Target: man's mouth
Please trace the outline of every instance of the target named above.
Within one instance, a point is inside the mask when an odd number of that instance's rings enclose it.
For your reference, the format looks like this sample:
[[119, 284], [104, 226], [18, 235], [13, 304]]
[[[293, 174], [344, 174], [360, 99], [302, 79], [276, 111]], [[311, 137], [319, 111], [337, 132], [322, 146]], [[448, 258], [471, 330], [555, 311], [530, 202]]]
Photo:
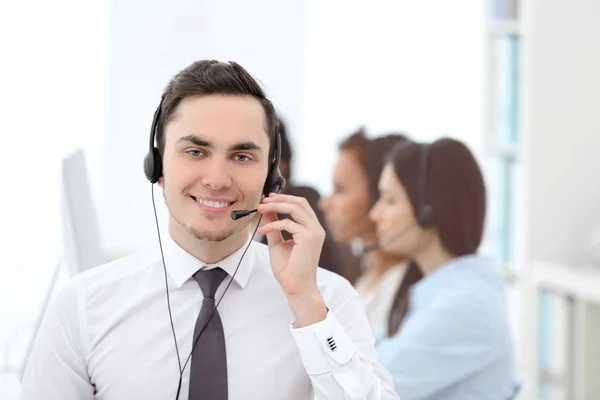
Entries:
[[195, 201], [208, 207], [217, 209], [226, 208], [230, 206], [235, 202], [231, 201], [209, 200], [195, 197], [191, 196]]

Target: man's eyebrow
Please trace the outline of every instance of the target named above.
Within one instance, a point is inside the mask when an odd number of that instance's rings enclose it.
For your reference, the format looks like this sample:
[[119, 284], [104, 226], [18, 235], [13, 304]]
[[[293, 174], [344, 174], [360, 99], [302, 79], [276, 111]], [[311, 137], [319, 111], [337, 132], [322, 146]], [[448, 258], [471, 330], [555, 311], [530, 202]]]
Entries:
[[230, 146], [229, 150], [232, 151], [242, 151], [255, 150], [261, 152], [262, 148], [254, 142], [250, 141], [247, 141], [239, 143]]
[[[176, 142], [181, 143], [190, 143], [199, 146], [209, 148], [214, 148], [213, 143], [205, 139], [198, 135], [193, 134], [191, 135], [183, 136]], [[230, 145], [228, 151], [249, 151], [253, 150], [255, 151], [262, 152], [262, 149], [259, 145], [252, 141], [247, 141]]]
[[199, 136], [195, 135], [188, 135], [178, 139], [178, 143], [184, 142], [185, 143], [190, 143], [199, 146], [211, 148], [213, 147], [213, 144], [209, 141]]

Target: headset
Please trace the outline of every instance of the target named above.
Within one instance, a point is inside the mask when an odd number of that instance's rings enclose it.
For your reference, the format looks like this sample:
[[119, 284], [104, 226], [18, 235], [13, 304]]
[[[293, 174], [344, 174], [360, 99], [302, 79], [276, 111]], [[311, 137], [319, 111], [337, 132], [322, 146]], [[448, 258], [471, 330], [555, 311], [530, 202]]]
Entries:
[[[429, 145], [424, 143], [419, 145], [420, 149], [420, 163], [417, 192], [417, 200], [416, 221], [399, 231], [396, 232], [391, 236], [397, 239], [403, 236], [417, 225], [421, 226], [423, 228], [427, 228], [431, 227], [435, 224], [433, 216], [433, 208], [426, 200], [426, 193], [428, 157]], [[355, 250], [355, 255], [363, 255], [380, 247], [380, 243], [377, 242], [366, 245], [364, 245], [360, 248]]]
[[418, 200], [417, 221], [421, 227], [426, 228], [434, 226], [433, 208], [426, 200], [426, 189], [428, 170], [428, 161], [429, 145], [424, 143], [420, 144], [421, 162], [418, 185]]
[[[200, 337], [211, 321], [221, 301], [235, 277], [243, 259], [249, 247], [252, 242], [262, 219], [262, 214], [256, 226], [251, 238], [242, 255], [230, 280], [215, 306], [208, 320], [201, 330], [192, 345], [192, 349], [184, 364], [182, 366], [171, 310], [167, 274], [160, 232], [154, 197], [154, 190], [153, 185], [158, 182], [162, 174], [162, 161], [160, 152], [155, 145], [156, 136], [160, 123], [163, 102], [165, 97], [164, 93], [154, 115], [150, 133], [149, 150], [144, 159], [144, 173], [152, 187], [152, 201], [163, 268], [165, 281], [166, 296], [170, 323], [172, 331], [179, 368], [180, 373], [177, 391], [175, 400], [178, 400], [181, 389], [184, 370], [191, 358], [195, 347]], [[273, 160], [270, 166], [263, 190], [263, 195], [267, 196], [271, 193], [280, 193], [284, 188], [286, 184], [286, 180], [281, 173], [279, 167], [281, 156], [281, 142], [279, 128], [277, 125], [275, 135]], [[235, 210], [231, 212], [231, 218], [235, 220], [253, 213], [258, 210], [254, 209], [252, 210]]]
[[[146, 177], [152, 184], [157, 183], [162, 174], [162, 161], [160, 151], [155, 145], [156, 135], [159, 128], [163, 102], [165, 97], [163, 94], [159, 105], [154, 114], [149, 143], [149, 150], [144, 159], [144, 172]], [[281, 140], [279, 130], [277, 126], [274, 145], [274, 153], [273, 155], [275, 159], [270, 166], [265, 184], [263, 190], [263, 195], [268, 196], [270, 192], [280, 193], [286, 185], [286, 181], [280, 171], [279, 166], [281, 158]], [[254, 210], [239, 210], [253, 212]], [[240, 218], [240, 216], [231, 218], [236, 219]]]

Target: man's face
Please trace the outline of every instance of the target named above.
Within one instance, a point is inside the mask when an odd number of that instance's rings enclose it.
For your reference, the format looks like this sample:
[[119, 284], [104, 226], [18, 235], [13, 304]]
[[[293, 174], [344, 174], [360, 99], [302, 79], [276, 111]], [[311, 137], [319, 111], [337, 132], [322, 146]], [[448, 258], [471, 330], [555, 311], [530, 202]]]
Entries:
[[259, 101], [249, 96], [217, 95], [185, 97], [178, 106], [165, 131], [165, 146], [163, 160], [163, 176], [158, 183], [164, 190], [166, 203], [170, 213], [170, 228], [183, 234], [190, 234], [199, 240], [221, 241], [242, 230], [252, 222], [252, 218], [244, 218], [234, 221], [230, 215], [232, 210], [253, 209], [259, 204], [268, 169], [269, 138], [266, 129], [265, 111]]

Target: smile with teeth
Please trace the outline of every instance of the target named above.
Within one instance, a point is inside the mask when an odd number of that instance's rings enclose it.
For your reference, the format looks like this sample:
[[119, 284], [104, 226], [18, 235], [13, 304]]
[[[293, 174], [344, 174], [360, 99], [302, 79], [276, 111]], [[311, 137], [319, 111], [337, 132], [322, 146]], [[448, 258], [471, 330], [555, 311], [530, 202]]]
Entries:
[[225, 208], [230, 206], [234, 202], [226, 202], [212, 201], [199, 198], [194, 198], [195, 201], [202, 204], [212, 208]]

